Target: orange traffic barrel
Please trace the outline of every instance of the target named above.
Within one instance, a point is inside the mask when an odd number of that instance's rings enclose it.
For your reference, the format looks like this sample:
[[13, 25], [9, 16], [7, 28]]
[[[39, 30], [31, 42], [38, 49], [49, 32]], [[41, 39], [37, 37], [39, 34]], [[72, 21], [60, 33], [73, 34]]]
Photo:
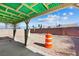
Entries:
[[48, 33], [45, 35], [45, 47], [48, 48], [52, 48], [53, 47], [52, 42], [52, 34]]

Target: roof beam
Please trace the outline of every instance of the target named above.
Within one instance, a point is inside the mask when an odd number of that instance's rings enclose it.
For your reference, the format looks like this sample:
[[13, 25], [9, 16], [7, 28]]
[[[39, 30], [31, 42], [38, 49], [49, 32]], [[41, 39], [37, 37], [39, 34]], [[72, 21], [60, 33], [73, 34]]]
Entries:
[[6, 13], [8, 9], [6, 7]]
[[[13, 20], [14, 19], [6, 18], [6, 17], [3, 18], [3, 17], [0, 17], [0, 20], [2, 20], [2, 21], [5, 22], [5, 21], [3, 21], [3, 20], [7, 20], [8, 21], [8, 20]], [[7, 19], [9, 19], [7, 20]]]
[[34, 12], [38, 13], [38, 12], [34, 10], [34, 9], [30, 7], [26, 4], [23, 3], [23, 5], [30, 9]]
[[[16, 19], [15, 17], [10, 16], [0, 13], [1, 15], [9, 17]], [[0, 9], [0, 11], [1, 11], [1, 10]]]
[[[10, 14], [14, 16], [18, 16], [17, 15], [9, 12], [7, 12], [8, 9], [6, 9], [6, 11], [5, 11], [1, 10], [0, 11], [5, 12], [8, 14]], [[17, 17], [24, 18], [20, 16], [19, 16]]]
[[[8, 18], [4, 17], [4, 19], [9, 19], [11, 18]], [[3, 19], [3, 18], [2, 16], [0, 19]]]
[[30, 16], [22, 12], [18, 15], [23, 15], [21, 14], [28, 16], [28, 17]]
[[34, 12], [30, 12], [29, 15], [33, 13]]
[[16, 9], [16, 11], [20, 11], [18, 10], [24, 5], [22, 4]]
[[48, 6], [44, 3], [43, 4], [48, 10]]
[[31, 7], [31, 8], [37, 5], [39, 3], [34, 3]]
[[1, 3], [0, 4], [0, 5], [6, 8], [13, 10], [16, 10], [12, 8], [5, 5]]
[[[4, 16], [9, 17], [7, 15], [0, 13], [0, 16], [1, 14], [4, 18]], [[12, 18], [12, 17], [11, 16], [11, 18]]]

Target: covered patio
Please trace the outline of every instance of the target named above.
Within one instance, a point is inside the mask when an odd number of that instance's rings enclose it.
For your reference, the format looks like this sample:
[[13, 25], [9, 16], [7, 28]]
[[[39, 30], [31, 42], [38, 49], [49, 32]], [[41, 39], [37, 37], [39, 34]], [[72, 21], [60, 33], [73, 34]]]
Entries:
[[[70, 4], [56, 3], [0, 3], [0, 22], [2, 22], [6, 24], [7, 25], [8, 24], [12, 24], [13, 25], [13, 29], [11, 29], [11, 31], [7, 29], [6, 30], [1, 29], [1, 31], [3, 30], [4, 33], [5, 31], [10, 33], [6, 34], [4, 34], [8, 36], [8, 34], [10, 38], [11, 38], [8, 42], [13, 45], [17, 46], [17, 43], [13, 43], [12, 41], [15, 41], [23, 43], [24, 45], [21, 46], [23, 47], [27, 47], [28, 44], [29, 46], [30, 41], [29, 43], [27, 42], [31, 39], [28, 37], [29, 31], [29, 26], [28, 25], [31, 19], [37, 17], [41, 16], [42, 15], [48, 14], [52, 12], [55, 12], [62, 9], [73, 6], [74, 7], [79, 8], [79, 4], [75, 4], [69, 3]], [[16, 29], [16, 25], [21, 22], [24, 21], [26, 24], [26, 29], [22, 30], [22, 33], [21, 30]], [[19, 39], [23, 40], [21, 39], [22, 37], [18, 36], [18, 34], [16, 33], [18, 33], [22, 36], [23, 36], [23, 39], [25, 40], [21, 41]], [[4, 39], [5, 38], [1, 38], [1, 39], [0, 41], [4, 43], [5, 45], [5, 41], [3, 40], [2, 39]], [[7, 48], [2, 47], [5, 49]], [[19, 50], [18, 52], [20, 52]], [[0, 34], [1, 36], [1, 33]]]

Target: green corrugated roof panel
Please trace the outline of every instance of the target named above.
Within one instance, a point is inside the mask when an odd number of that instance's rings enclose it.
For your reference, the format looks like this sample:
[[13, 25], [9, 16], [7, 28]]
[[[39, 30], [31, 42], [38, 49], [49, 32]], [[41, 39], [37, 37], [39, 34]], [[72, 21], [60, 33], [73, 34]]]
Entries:
[[5, 7], [1, 6], [0, 5], [0, 9], [5, 11], [7, 9]]
[[22, 14], [19, 16], [24, 17], [28, 17], [26, 15]]
[[0, 11], [1, 14], [3, 14], [7, 16], [11, 16], [12, 15], [4, 12], [2, 12]]
[[2, 16], [3, 17], [4, 15], [7, 19], [7, 17], [10, 18], [14, 18], [10, 16], [12, 15], [8, 16], [10, 15], [5, 13], [0, 13]]
[[38, 4], [33, 7], [34, 11], [35, 10], [39, 13], [46, 11], [46, 10], [45, 6], [41, 3]]
[[20, 17], [13, 15], [11, 16], [15, 18], [17, 19], [20, 19]]
[[23, 7], [18, 10], [27, 14], [31, 12], [33, 10], [31, 10], [25, 6], [21, 6]]
[[8, 19], [12, 20], [14, 18], [12, 18], [5, 16], [1, 17], [0, 15], [0, 20], [1, 18], [5, 20]]
[[4, 17], [0, 17], [0, 22], [6, 22], [4, 23], [8, 22], [6, 23], [11, 23], [15, 21], [16, 19], [15, 20], [12, 18], [6, 16]]
[[14, 9], [16, 9], [22, 4], [20, 3], [4, 3], [4, 5], [8, 6]]
[[34, 13], [30, 14], [30, 17], [35, 15], [36, 14], [38, 13], [32, 12]]
[[29, 6], [31, 6], [35, 3], [25, 3]]
[[8, 9], [7, 12], [9, 12], [17, 15], [20, 14], [20, 13], [13, 10]]
[[12, 19], [15, 19], [13, 17], [5, 16], [4, 17]]
[[59, 3], [52, 3], [48, 5], [48, 8], [53, 8], [60, 5]]
[[0, 15], [1, 14], [4, 16], [6, 16], [10, 18], [18, 18], [19, 20], [20, 17], [10, 14], [3, 12], [0, 11]]
[[3, 15], [0, 15], [0, 17], [3, 17]]
[[[12, 22], [16, 23], [19, 22], [23, 20], [23, 21], [28, 19], [32, 19], [31, 18], [40, 14], [43, 12], [46, 12], [44, 11], [51, 9], [49, 8], [53, 8], [60, 5], [59, 3], [53, 3], [44, 5], [43, 3], [23, 3], [25, 4], [19, 3], [2, 3], [0, 6], [0, 18], [3, 18], [5, 23], [7, 21], [2, 17], [6, 17], [8, 23], [9, 22], [14, 23]], [[28, 5], [28, 6], [27, 7], [27, 5]], [[16, 12], [16, 10], [17, 10], [17, 11]]]
[[22, 14], [19, 16], [26, 17], [26, 15]]

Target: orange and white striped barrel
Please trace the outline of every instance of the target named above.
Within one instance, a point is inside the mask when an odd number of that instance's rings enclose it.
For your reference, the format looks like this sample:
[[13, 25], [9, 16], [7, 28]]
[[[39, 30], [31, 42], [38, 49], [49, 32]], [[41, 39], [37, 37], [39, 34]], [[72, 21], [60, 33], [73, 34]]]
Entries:
[[45, 35], [45, 47], [48, 48], [52, 48], [53, 47], [52, 42], [52, 34], [48, 33]]

